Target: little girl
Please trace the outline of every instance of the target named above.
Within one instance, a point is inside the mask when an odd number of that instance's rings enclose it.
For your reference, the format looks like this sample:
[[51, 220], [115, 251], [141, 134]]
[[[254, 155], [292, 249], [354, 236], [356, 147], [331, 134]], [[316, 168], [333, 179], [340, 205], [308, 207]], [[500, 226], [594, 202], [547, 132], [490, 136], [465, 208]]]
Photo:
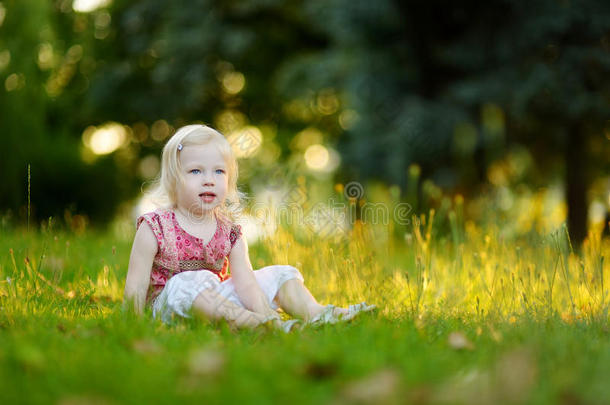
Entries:
[[343, 308], [332, 305], [320, 305], [305, 286], [303, 277], [297, 269], [288, 265], [272, 265], [253, 271], [248, 255], [248, 246], [239, 226], [234, 222], [240, 202], [240, 195], [237, 189], [237, 163], [230, 145], [223, 135], [209, 127], [201, 125], [189, 125], [179, 129], [167, 143], [162, 151], [162, 167], [157, 186], [152, 192], [154, 198], [165, 207], [145, 214], [137, 218], [137, 229], [132, 248], [124, 293], [125, 301], [140, 314], [146, 305], [152, 306], [153, 314], [169, 324], [174, 316], [189, 317], [191, 313], [208, 318], [225, 319], [235, 326], [252, 328], [269, 322], [287, 332], [300, 320], [294, 319], [283, 322], [276, 310], [280, 307], [291, 316], [302, 319], [305, 324], [319, 324], [350, 320], [360, 312], [373, 310], [375, 306], [362, 303]]

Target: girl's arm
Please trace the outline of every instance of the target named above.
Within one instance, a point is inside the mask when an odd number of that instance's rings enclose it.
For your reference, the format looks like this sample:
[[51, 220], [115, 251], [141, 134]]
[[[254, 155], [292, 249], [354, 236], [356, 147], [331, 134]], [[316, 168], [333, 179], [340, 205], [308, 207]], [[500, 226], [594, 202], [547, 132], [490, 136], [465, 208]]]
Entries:
[[128, 305], [133, 305], [133, 308], [137, 314], [142, 314], [145, 304], [146, 296], [150, 281], [150, 277], [153, 261], [158, 249], [157, 242], [152, 230], [145, 221], [139, 227], [135, 236], [131, 252], [125, 286], [124, 297], [124, 303]]
[[267, 316], [277, 316], [279, 320], [279, 314], [271, 308], [263, 292], [255, 278], [250, 260], [248, 254], [248, 247], [244, 237], [240, 237], [235, 243], [229, 255], [230, 267], [231, 274], [235, 288], [235, 290], [241, 301], [248, 310]]

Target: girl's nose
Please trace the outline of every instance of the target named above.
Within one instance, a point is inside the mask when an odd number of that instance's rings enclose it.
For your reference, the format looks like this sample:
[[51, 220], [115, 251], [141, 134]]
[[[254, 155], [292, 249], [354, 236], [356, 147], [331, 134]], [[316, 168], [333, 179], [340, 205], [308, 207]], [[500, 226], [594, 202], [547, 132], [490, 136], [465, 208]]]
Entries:
[[203, 181], [203, 185], [209, 186], [210, 185], [214, 186], [214, 182], [213, 177], [209, 176], [204, 176]]

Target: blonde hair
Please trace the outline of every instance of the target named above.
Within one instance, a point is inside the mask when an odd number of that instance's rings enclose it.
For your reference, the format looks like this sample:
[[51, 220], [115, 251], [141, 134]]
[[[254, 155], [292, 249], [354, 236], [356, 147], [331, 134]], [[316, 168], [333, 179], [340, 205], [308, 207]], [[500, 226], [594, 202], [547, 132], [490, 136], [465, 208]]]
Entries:
[[241, 203], [244, 196], [237, 188], [238, 167], [236, 159], [231, 146], [226, 138], [213, 128], [203, 125], [187, 125], [178, 129], [165, 145], [162, 152], [161, 169], [159, 176], [153, 183], [151, 189], [146, 193], [157, 206], [172, 207], [176, 205], [178, 184], [183, 181], [181, 166], [179, 158], [179, 154], [183, 147], [197, 145], [212, 145], [217, 147], [226, 164], [228, 186], [225, 201], [217, 207], [219, 213], [230, 219], [235, 220], [241, 212]]

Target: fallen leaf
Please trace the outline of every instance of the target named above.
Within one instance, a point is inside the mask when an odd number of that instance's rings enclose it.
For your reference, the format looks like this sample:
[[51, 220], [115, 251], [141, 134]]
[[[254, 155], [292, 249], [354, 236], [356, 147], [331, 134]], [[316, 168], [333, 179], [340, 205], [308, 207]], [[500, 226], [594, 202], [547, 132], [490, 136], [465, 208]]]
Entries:
[[467, 372], [461, 372], [444, 383], [433, 393], [431, 403], [450, 404], [461, 403], [475, 405], [513, 404], [528, 403], [530, 399], [530, 393], [537, 379], [537, 368], [531, 351], [526, 349], [517, 349], [501, 356], [497, 362], [488, 369], [474, 369]]
[[495, 367], [495, 374], [497, 390], [503, 402], [520, 403], [526, 402], [537, 377], [537, 367], [532, 354], [528, 349], [517, 349], [502, 356], [497, 363]]
[[338, 369], [338, 364], [330, 362], [324, 362], [314, 361], [305, 365], [303, 373], [307, 376], [315, 380], [320, 380], [325, 379], [331, 377], [337, 373]]
[[383, 369], [361, 379], [354, 381], [349, 384], [342, 390], [341, 395], [342, 399], [346, 401], [364, 404], [375, 404], [391, 402], [396, 399], [400, 380], [398, 372], [392, 369]]
[[463, 350], [465, 349], [470, 350], [474, 350], [474, 345], [469, 340], [463, 332], [451, 332], [448, 337], [448, 343], [451, 348], [457, 350]]
[[498, 343], [502, 341], [502, 334], [497, 331], [490, 325], [489, 328], [490, 335], [494, 341]]
[[451, 378], [437, 389], [432, 396], [432, 402], [442, 404], [457, 404], [482, 405], [495, 405], [491, 374], [488, 372], [475, 369], [466, 373], [462, 372]]
[[218, 348], [204, 348], [192, 351], [189, 355], [187, 364], [188, 370], [191, 375], [202, 376], [207, 376], [207, 377], [220, 374], [223, 371], [225, 363], [225, 356]]
[[143, 354], [157, 354], [161, 352], [160, 346], [155, 342], [150, 340], [144, 339], [140, 339], [138, 340], [134, 340], [131, 345], [132, 349], [136, 352]]
[[74, 395], [72, 396], [68, 396], [60, 399], [57, 403], [57, 405], [110, 405], [114, 403], [102, 397], [92, 396], [86, 396], [82, 395], [78, 396]]

